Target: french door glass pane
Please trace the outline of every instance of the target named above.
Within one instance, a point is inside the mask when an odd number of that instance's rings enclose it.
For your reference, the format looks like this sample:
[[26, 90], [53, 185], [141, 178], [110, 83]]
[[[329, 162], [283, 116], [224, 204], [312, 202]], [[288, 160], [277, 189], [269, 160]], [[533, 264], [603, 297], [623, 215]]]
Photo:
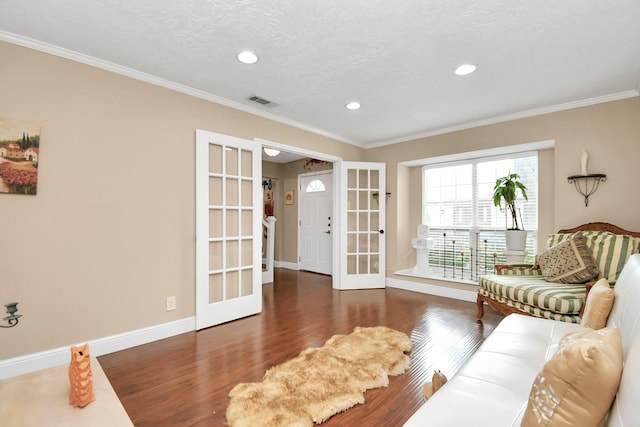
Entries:
[[225, 268], [236, 268], [239, 266], [238, 253], [238, 242], [233, 240], [228, 240], [226, 243], [226, 263]]
[[252, 177], [252, 168], [253, 152], [246, 150], [241, 150], [241, 175], [244, 177]]
[[227, 300], [237, 298], [240, 296], [239, 289], [239, 276], [238, 271], [227, 271], [225, 275], [225, 282], [226, 280], [225, 286], [226, 292], [225, 299]]
[[226, 177], [226, 194], [225, 205], [228, 207], [235, 207], [239, 206], [239, 180], [234, 178], [230, 178]]
[[228, 175], [232, 175], [236, 176], [239, 175], [238, 164], [238, 148], [225, 147], [225, 160], [226, 158], [225, 164], [226, 168], [225, 173]]
[[218, 241], [209, 243], [209, 270], [218, 270], [222, 269], [222, 265], [223, 265], [222, 261], [223, 257], [222, 251], [223, 249], [222, 242]]
[[252, 269], [243, 269], [240, 276], [241, 282], [241, 296], [246, 296], [252, 294], [253, 285]]
[[223, 147], [219, 145], [209, 144], [209, 173], [216, 174], [220, 174], [223, 172], [222, 163], [223, 158], [222, 153]]
[[217, 274], [209, 274], [209, 302], [210, 304], [222, 301], [224, 300], [223, 293], [222, 279], [223, 275], [221, 272]]
[[209, 204], [212, 205], [219, 206], [223, 204], [222, 195], [223, 197], [222, 188], [222, 184], [223, 180], [222, 177], [217, 176], [209, 177]]
[[221, 209], [209, 209], [209, 238], [219, 238], [223, 236], [222, 231], [222, 217], [223, 213]]
[[347, 258], [347, 274], [351, 275], [356, 274], [357, 274], [357, 267], [356, 263], [357, 257], [356, 255], [348, 255]]
[[226, 209], [226, 237], [239, 237], [239, 210], [233, 209]]
[[241, 205], [245, 207], [251, 207], [252, 205], [252, 182], [248, 180], [242, 180], [241, 183]]

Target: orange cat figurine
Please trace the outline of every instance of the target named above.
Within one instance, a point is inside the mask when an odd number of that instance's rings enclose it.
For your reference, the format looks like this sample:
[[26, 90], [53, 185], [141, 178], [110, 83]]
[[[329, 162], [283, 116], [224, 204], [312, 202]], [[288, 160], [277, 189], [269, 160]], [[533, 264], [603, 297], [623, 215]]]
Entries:
[[70, 405], [81, 408], [84, 407], [95, 400], [93, 389], [93, 384], [88, 344], [85, 343], [82, 347], [71, 346], [71, 361], [69, 367], [70, 395], [69, 400]]

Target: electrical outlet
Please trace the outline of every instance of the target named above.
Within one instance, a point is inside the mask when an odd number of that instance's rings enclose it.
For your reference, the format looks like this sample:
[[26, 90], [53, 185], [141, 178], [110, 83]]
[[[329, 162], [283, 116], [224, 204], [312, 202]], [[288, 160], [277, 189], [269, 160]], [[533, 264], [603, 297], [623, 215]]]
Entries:
[[176, 309], [176, 297], [174, 296], [170, 296], [166, 298], [166, 311], [171, 311]]

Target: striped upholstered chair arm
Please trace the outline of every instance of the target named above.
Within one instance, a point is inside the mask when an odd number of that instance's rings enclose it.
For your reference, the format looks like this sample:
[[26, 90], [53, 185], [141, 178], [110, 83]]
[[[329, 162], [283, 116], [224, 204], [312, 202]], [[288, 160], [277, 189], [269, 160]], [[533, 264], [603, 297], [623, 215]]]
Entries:
[[531, 264], [517, 264], [505, 265], [501, 264], [496, 266], [496, 272], [498, 275], [521, 276], [540, 276], [541, 274], [540, 269], [536, 268]]

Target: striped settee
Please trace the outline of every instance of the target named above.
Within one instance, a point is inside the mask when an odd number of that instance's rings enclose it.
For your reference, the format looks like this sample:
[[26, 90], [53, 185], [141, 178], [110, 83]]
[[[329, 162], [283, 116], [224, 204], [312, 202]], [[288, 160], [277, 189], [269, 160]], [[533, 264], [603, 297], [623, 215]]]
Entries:
[[[547, 282], [539, 269], [531, 265], [498, 266], [496, 274], [480, 276], [477, 299], [478, 313], [480, 319], [484, 314], [484, 303], [504, 315], [517, 313], [573, 323], [580, 323], [582, 311], [586, 297], [587, 287], [586, 283], [570, 284]], [[631, 254], [640, 252], [640, 233], [628, 231], [607, 223], [597, 222], [583, 225], [572, 229], [562, 230], [548, 237], [547, 246], [549, 248], [569, 238], [573, 233], [582, 232], [594, 260], [600, 272], [598, 279], [605, 277], [613, 287], [617, 278]]]

